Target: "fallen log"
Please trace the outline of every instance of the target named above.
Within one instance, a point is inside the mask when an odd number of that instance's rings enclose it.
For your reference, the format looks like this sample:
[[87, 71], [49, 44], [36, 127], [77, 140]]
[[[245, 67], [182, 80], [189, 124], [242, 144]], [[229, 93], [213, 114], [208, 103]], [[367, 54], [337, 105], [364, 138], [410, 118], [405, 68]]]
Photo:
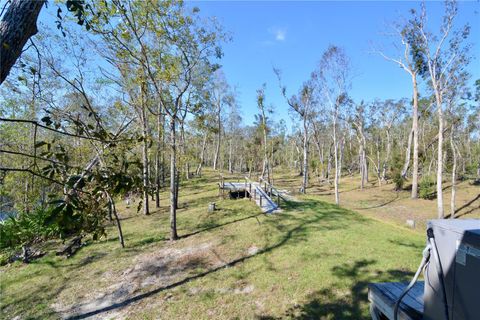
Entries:
[[72, 256], [82, 247], [81, 236], [79, 236], [74, 238], [70, 241], [68, 245], [64, 246], [61, 250], [57, 251], [56, 254], [58, 256], [66, 256], [66, 258], [68, 258]]

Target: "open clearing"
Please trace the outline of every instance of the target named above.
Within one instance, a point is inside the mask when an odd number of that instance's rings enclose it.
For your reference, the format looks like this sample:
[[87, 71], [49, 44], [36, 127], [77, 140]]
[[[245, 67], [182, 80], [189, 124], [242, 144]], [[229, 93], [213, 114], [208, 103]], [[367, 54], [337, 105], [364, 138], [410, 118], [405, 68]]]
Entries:
[[[415, 231], [424, 235], [427, 220], [437, 219], [437, 202], [435, 198], [430, 200], [420, 199], [414, 200], [410, 199], [410, 184], [406, 182], [404, 190], [397, 192], [393, 190], [393, 183], [388, 183], [378, 187], [378, 182], [375, 177], [371, 177], [369, 182], [363, 190], [360, 189], [360, 180], [358, 176], [346, 176], [341, 178], [339, 191], [341, 207], [350, 209], [379, 220], [401, 226], [405, 226], [407, 219], [415, 220], [416, 226]], [[472, 185], [472, 180], [458, 181], [456, 201], [456, 217], [465, 218], [480, 218], [480, 185]], [[307, 191], [317, 199], [334, 204], [333, 186], [326, 184], [320, 184], [311, 178], [312, 185]], [[301, 184], [301, 176], [292, 172], [282, 171], [280, 177], [275, 180], [275, 185], [295, 193]], [[443, 196], [446, 215], [450, 213], [451, 183], [445, 181]]]
[[[368, 318], [367, 283], [374, 281], [397, 281], [409, 279], [420, 258], [424, 240], [422, 235], [365, 217], [357, 213], [320, 201], [318, 196], [312, 195], [301, 197], [299, 202], [284, 205], [282, 214], [264, 216], [254, 204], [246, 199], [232, 200], [219, 200], [214, 174], [209, 173], [207, 178], [197, 178], [188, 182], [182, 190], [178, 220], [181, 239], [173, 243], [168, 241], [168, 203], [163, 203], [160, 210], [149, 216], [131, 217], [136, 214], [134, 206], [121, 209], [127, 247], [123, 251], [118, 244], [114, 228], [109, 230], [107, 239], [91, 243], [69, 259], [58, 258], [51, 254], [28, 265], [17, 263], [1, 268], [2, 298], [2, 311], [6, 318], [78, 318], [107, 319], [140, 319], [175, 318], [181, 314], [184, 319], [256, 318], [261, 319], [290, 318], [353, 319]], [[216, 201], [219, 210], [209, 214], [206, 207], [210, 201]]]

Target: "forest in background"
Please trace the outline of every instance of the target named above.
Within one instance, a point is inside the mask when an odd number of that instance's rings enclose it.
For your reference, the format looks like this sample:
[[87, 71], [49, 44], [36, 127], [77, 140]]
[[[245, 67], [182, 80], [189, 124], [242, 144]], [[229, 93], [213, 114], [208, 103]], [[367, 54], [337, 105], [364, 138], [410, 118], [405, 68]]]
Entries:
[[[338, 190], [344, 176], [360, 174], [360, 189], [373, 179], [378, 185], [392, 183], [392, 189], [400, 190], [411, 182], [411, 198], [436, 198], [439, 218], [455, 217], [455, 183], [463, 179], [478, 184], [480, 176], [480, 80], [471, 79], [467, 67], [474, 55], [470, 50], [469, 26], [456, 25], [457, 4], [451, 1], [445, 2], [445, 13], [439, 30], [430, 27], [426, 7], [406, 13], [409, 18], [392, 22], [393, 37], [385, 37], [385, 43], [393, 43], [398, 50], [393, 56], [377, 48], [374, 54], [401, 67], [412, 83], [412, 97], [398, 100], [353, 101], [349, 94], [354, 82], [351, 62], [340, 41], [325, 49], [308, 79], [294, 88], [284, 86], [280, 65], [273, 69], [279, 81], [258, 87], [256, 122], [250, 125], [242, 124], [242, 110], [234, 87], [228, 83], [221, 67], [222, 43], [235, 40], [214, 20], [199, 16], [199, 10], [181, 2], [113, 1], [68, 1], [59, 5], [55, 31], [41, 24], [38, 33], [27, 41], [23, 52], [5, 79], [2, 72], [0, 115], [0, 213], [12, 215], [0, 224], [0, 248], [9, 254], [43, 240], [92, 235], [93, 239], [103, 237], [107, 221], [115, 221], [122, 247], [124, 242], [116, 205], [121, 199], [139, 197], [138, 211], [147, 215], [164, 200], [160, 198], [160, 190], [169, 189], [170, 240], [178, 239], [176, 214], [181, 183], [202, 174], [202, 167], [211, 167], [219, 173], [241, 172], [248, 176], [259, 176], [274, 184], [276, 170], [289, 168], [303, 177], [299, 192], [307, 193], [312, 180], [333, 189], [336, 203], [343, 204]], [[264, 93], [266, 86], [278, 88], [290, 108], [291, 121], [272, 121], [276, 108]], [[452, 202], [444, 204], [441, 192], [445, 181], [451, 182]], [[2, 7], [2, 26], [8, 21], [18, 0]]]

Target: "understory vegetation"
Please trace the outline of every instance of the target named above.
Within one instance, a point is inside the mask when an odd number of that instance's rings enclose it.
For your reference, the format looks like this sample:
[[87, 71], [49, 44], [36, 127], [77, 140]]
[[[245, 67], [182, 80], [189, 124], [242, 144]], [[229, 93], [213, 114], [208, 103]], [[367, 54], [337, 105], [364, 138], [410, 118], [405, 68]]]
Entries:
[[[355, 66], [350, 46], [337, 37], [314, 53], [316, 61], [303, 60], [301, 49], [295, 59], [308, 66], [308, 73], [288, 65], [269, 66], [268, 74], [239, 85], [230, 78], [227, 55], [235, 36], [219, 22], [223, 20], [199, 9], [205, 3], [155, 0], [10, 0], [0, 4], [0, 316], [15, 319], [95, 318], [168, 319], [283, 318], [368, 319], [367, 286], [372, 281], [404, 281], [410, 277], [421, 255], [425, 225], [429, 219], [480, 217], [480, 80], [475, 69], [475, 31], [460, 16], [458, 2], [447, 0], [441, 7], [436, 3], [411, 3], [411, 8], [391, 21], [371, 49], [371, 66]], [[248, 199], [222, 199], [218, 192], [226, 181], [259, 185], [254, 193], [276, 195], [282, 211], [264, 215], [261, 194], [258, 206]], [[362, 89], [357, 76], [368, 69], [383, 69], [382, 64], [399, 67], [407, 83], [386, 95], [372, 83], [369, 90]], [[275, 41], [285, 43], [285, 30], [278, 30]], [[242, 86], [250, 88], [250, 100], [243, 99]], [[291, 69], [303, 76], [301, 80], [293, 76]]]
[[[205, 178], [195, 178], [184, 185], [184, 194], [180, 199], [178, 219], [182, 226], [179, 230], [180, 241], [169, 242], [167, 203], [149, 216], [136, 214], [134, 206], [119, 208], [127, 246], [123, 251], [116, 243], [115, 235], [90, 243], [69, 259], [49, 254], [27, 265], [17, 262], [1, 269], [2, 297], [1, 306], [4, 316], [11, 318], [20, 315], [25, 318], [53, 318], [98, 312], [97, 316], [107, 318], [126, 316], [130, 319], [147, 319], [156, 314], [174, 317], [181, 313], [184, 319], [206, 318], [219, 319], [229, 317], [269, 319], [284, 318], [368, 319], [367, 286], [369, 282], [409, 280], [420, 257], [424, 241], [422, 234], [376, 221], [356, 213], [319, 200], [316, 196], [299, 197], [299, 201], [282, 205], [282, 213], [266, 216], [248, 199], [226, 200], [218, 199], [217, 178], [210, 170]], [[210, 201], [216, 201], [218, 210], [208, 214], [207, 207]], [[119, 290], [126, 281], [133, 292]], [[106, 299], [112, 295], [116, 295], [114, 300]]]

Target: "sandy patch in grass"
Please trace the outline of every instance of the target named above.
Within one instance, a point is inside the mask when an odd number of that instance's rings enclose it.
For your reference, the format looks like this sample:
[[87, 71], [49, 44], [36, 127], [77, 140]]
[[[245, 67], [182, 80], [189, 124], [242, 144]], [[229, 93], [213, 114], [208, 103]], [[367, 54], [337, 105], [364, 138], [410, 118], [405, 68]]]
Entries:
[[[53, 309], [60, 314], [62, 318], [82, 318], [90, 314], [89, 319], [104, 319], [108, 318], [123, 319], [127, 314], [129, 309], [137, 301], [129, 301], [138, 295], [153, 290], [157, 290], [170, 285], [187, 277], [192, 274], [220, 266], [224, 263], [211, 251], [214, 245], [211, 241], [197, 245], [180, 248], [169, 247], [156, 251], [141, 254], [135, 257], [131, 267], [118, 273], [107, 271], [101, 276], [111, 285], [105, 288], [93, 288], [90, 294], [74, 305], [65, 305], [62, 301], [58, 301], [52, 305]], [[246, 287], [239, 290], [253, 291], [253, 288]]]

